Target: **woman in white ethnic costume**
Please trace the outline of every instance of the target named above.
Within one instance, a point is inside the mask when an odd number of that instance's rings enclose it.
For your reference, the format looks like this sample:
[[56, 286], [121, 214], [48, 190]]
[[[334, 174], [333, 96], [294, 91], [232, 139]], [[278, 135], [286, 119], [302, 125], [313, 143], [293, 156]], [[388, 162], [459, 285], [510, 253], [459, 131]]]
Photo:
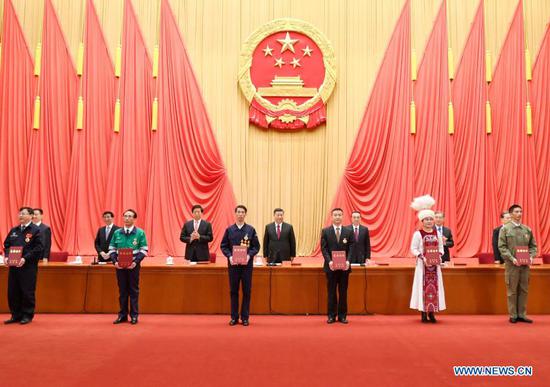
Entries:
[[421, 321], [425, 323], [429, 322], [436, 323], [435, 313], [446, 309], [442, 274], [440, 265], [429, 266], [423, 252], [430, 247], [439, 249], [440, 256], [440, 261], [444, 251], [443, 242], [441, 238], [434, 227], [435, 213], [431, 208], [435, 205], [435, 201], [430, 195], [426, 195], [415, 198], [411, 204], [411, 208], [419, 212], [417, 215], [421, 223], [420, 229], [414, 232], [411, 243], [411, 252], [417, 258], [411, 297], [410, 304], [410, 308], [421, 311]]

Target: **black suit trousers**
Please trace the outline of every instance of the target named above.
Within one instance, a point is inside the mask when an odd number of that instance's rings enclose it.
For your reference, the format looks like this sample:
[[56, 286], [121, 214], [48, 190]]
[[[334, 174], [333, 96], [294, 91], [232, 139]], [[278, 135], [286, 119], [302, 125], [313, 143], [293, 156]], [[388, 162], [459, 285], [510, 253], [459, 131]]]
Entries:
[[[328, 297], [327, 314], [329, 318], [336, 318], [337, 315], [340, 320], [346, 318], [347, 314], [347, 297], [348, 283], [350, 271], [348, 270], [336, 270], [326, 272], [327, 282], [327, 293]], [[337, 296], [337, 288], [338, 290], [338, 299]]]
[[[127, 318], [128, 314], [132, 317], [137, 317], [139, 313], [139, 308], [138, 304], [139, 298], [139, 288], [140, 266], [139, 264], [133, 269], [116, 269], [117, 280], [119, 289], [119, 302], [120, 306], [119, 317]], [[130, 311], [128, 311], [128, 300], [130, 303]]]
[[8, 277], [8, 303], [12, 317], [19, 320], [26, 316], [31, 319], [34, 317], [35, 303], [35, 294], [38, 268], [36, 264], [26, 262], [22, 267], [10, 267]]
[[239, 287], [242, 282], [242, 294], [243, 294], [240, 314], [241, 320], [248, 320], [250, 313], [251, 288], [252, 284], [252, 275], [253, 267], [250, 265], [232, 265], [228, 266], [230, 291], [231, 305], [231, 318], [235, 320], [239, 320]]

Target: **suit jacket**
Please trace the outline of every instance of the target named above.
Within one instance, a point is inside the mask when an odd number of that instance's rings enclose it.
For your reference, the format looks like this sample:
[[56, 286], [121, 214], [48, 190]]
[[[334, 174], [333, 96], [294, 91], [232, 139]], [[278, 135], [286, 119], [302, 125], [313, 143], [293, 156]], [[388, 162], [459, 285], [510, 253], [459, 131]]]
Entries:
[[48, 260], [50, 255], [51, 249], [51, 228], [43, 222], [38, 226], [40, 230], [40, 234], [42, 241], [43, 250], [43, 254], [42, 258], [47, 258]]
[[[329, 262], [332, 261], [332, 251], [346, 251], [347, 260], [350, 261], [350, 247], [354, 242], [354, 236], [352, 231], [348, 228], [341, 226], [340, 239], [341, 240], [337, 241], [335, 231], [333, 225], [323, 229], [321, 233], [321, 249], [324, 260], [324, 264], [323, 268], [326, 273], [330, 272]], [[351, 272], [351, 265], [349, 270]]]
[[109, 253], [109, 245], [115, 231], [120, 228], [113, 224], [110, 231], [107, 237], [105, 233], [106, 226], [100, 227], [97, 232], [94, 243], [96, 252], [98, 253], [98, 262], [107, 262], [111, 260], [110, 258], [105, 260], [100, 254], [100, 252], [104, 252]]
[[[448, 239], [447, 240], [444, 244], [444, 253], [442, 257], [442, 262], [446, 262], [450, 261], [450, 256], [449, 249], [453, 247], [454, 246], [454, 242], [451, 230], [448, 227], [442, 226], [442, 236], [446, 237]], [[437, 231], [437, 226], [435, 226], [435, 227]]]
[[239, 246], [245, 237], [250, 241], [248, 252], [250, 259], [247, 266], [249, 267], [253, 267], [253, 260], [260, 250], [260, 244], [255, 229], [251, 226], [245, 223], [240, 230], [235, 223], [226, 229], [220, 246], [222, 252], [228, 259], [228, 265], [230, 264], [229, 259], [233, 254], [232, 250], [233, 246]]
[[283, 261], [287, 261], [296, 256], [296, 241], [293, 226], [287, 223], [282, 222], [280, 229], [280, 238], [277, 238], [276, 224], [274, 222], [266, 225], [264, 234], [263, 245], [263, 256], [267, 259], [279, 262]]
[[203, 219], [201, 219], [198, 229], [199, 236], [199, 240], [195, 240], [191, 242], [191, 235], [194, 230], [194, 220], [190, 220], [183, 225], [180, 236], [180, 240], [186, 244], [185, 257], [187, 260], [194, 261], [208, 261], [210, 258], [208, 245], [213, 239], [212, 224]]
[[347, 226], [354, 235], [354, 243], [350, 247], [350, 263], [364, 263], [366, 259], [371, 259], [371, 253], [370, 236], [368, 228], [362, 225], [359, 225], [359, 233], [358, 240], [355, 240], [355, 234], [353, 229], [353, 225]]
[[43, 252], [42, 238], [40, 235], [40, 227], [32, 223], [31, 223], [22, 231], [20, 225], [16, 226], [10, 230], [4, 242], [5, 255], [8, 257], [10, 247], [19, 246], [23, 247], [22, 257], [26, 260], [25, 265], [30, 264], [37, 265], [39, 260], [44, 257]]
[[504, 261], [499, 250], [498, 245], [499, 234], [502, 227], [502, 225], [499, 226], [493, 230], [492, 243], [494, 257], [495, 261], [499, 261], [500, 263], [504, 263]]

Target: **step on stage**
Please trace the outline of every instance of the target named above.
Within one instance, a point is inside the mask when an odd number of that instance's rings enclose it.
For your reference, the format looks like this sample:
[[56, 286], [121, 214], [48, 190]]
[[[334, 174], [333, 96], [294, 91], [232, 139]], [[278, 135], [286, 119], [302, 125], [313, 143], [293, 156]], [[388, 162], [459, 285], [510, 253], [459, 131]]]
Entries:
[[[227, 265], [224, 258], [219, 256], [216, 264], [190, 265], [181, 258], [175, 258], [175, 264], [171, 266], [165, 265], [162, 258], [147, 258], [141, 268], [140, 313], [228, 314], [230, 309]], [[60, 263], [40, 264], [37, 287], [37, 313], [116, 313], [118, 309], [118, 296], [115, 270], [112, 265], [100, 265]], [[326, 314], [326, 282], [320, 258], [297, 258], [301, 266], [254, 267], [251, 308], [253, 314]], [[408, 309], [414, 269], [412, 260], [391, 258], [384, 261], [391, 264], [362, 267], [353, 267], [349, 283], [348, 300], [349, 314], [401, 314], [416, 313]], [[507, 314], [504, 277], [504, 267], [500, 265], [481, 265], [469, 263], [464, 266], [455, 265], [443, 268], [443, 273], [448, 314]], [[534, 265], [531, 270], [528, 304], [528, 314], [550, 314], [550, 306], [547, 295], [550, 288], [550, 265]], [[0, 269], [0, 313], [8, 313], [7, 296], [8, 268], [2, 265]]]

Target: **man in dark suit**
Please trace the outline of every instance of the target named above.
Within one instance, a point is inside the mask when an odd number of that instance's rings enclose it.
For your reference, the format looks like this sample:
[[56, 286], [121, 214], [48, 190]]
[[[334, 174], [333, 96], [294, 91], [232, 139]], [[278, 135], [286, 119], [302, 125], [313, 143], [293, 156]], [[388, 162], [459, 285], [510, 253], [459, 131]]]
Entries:
[[[254, 256], [260, 251], [260, 246], [256, 231], [253, 227], [245, 223], [245, 219], [247, 212], [247, 208], [243, 205], [238, 205], [235, 209], [235, 214], [236, 222], [227, 228], [221, 243], [221, 247], [222, 253], [228, 258], [228, 270], [230, 286], [231, 308], [231, 319], [228, 325], [233, 326], [237, 324], [239, 319], [239, 286], [242, 282], [242, 290], [243, 296], [240, 315], [243, 326], [249, 326], [249, 313], [251, 294], [253, 264]], [[248, 246], [247, 263], [243, 265], [238, 265], [233, 262], [233, 246]]]
[[506, 211], [500, 214], [501, 225], [493, 230], [492, 243], [493, 250], [495, 262], [496, 263], [504, 264], [504, 260], [501, 255], [498, 245], [499, 235], [500, 231], [503, 226], [511, 221], [511, 215]]
[[114, 217], [113, 212], [109, 211], [105, 211], [102, 216], [105, 226], [99, 228], [96, 235], [95, 242], [95, 249], [98, 254], [98, 262], [107, 262], [111, 261], [110, 257], [108, 253], [109, 249], [109, 245], [114, 233], [119, 227], [113, 223]]
[[8, 264], [9, 253], [11, 247], [22, 247], [22, 259], [18, 267], [13, 266], [9, 268], [8, 281], [8, 301], [11, 314], [11, 318], [3, 322], [6, 324], [21, 323], [19, 324], [27, 324], [31, 322], [34, 316], [35, 304], [35, 295], [38, 266], [38, 261], [43, 257], [43, 251], [42, 240], [39, 227], [32, 223], [33, 213], [33, 209], [29, 207], [22, 207], [19, 211], [19, 217], [20, 225], [16, 226], [10, 230], [4, 242], [5, 259], [5, 263]]
[[454, 242], [451, 230], [447, 227], [444, 226], [445, 216], [444, 212], [440, 211], [435, 211], [435, 227], [438, 234], [442, 239], [444, 247], [444, 253], [442, 257], [442, 262], [450, 262], [450, 254], [449, 249], [454, 246]]
[[43, 209], [39, 208], [33, 208], [33, 223], [39, 227], [42, 240], [43, 250], [43, 256], [40, 258], [48, 260], [50, 255], [51, 247], [51, 228], [46, 224], [42, 222], [43, 216]]
[[[344, 324], [348, 324], [347, 315], [347, 292], [349, 275], [351, 271], [349, 250], [354, 241], [353, 233], [349, 228], [343, 227], [342, 223], [343, 217], [343, 211], [340, 207], [332, 209], [332, 225], [322, 230], [321, 237], [321, 249], [324, 260], [324, 270], [326, 274], [327, 282], [327, 293], [328, 297], [327, 310], [328, 317], [327, 324], [333, 324], [338, 316], [338, 321]], [[346, 270], [335, 270], [331, 254], [335, 251], [345, 251], [347, 263]], [[338, 301], [336, 294], [337, 287], [338, 289]]]
[[185, 257], [188, 260], [192, 262], [203, 261], [209, 261], [210, 257], [209, 248], [208, 244], [213, 240], [212, 224], [203, 219], [202, 220], [203, 208], [199, 205], [194, 205], [192, 208], [193, 219], [185, 223], [182, 228], [180, 236], [180, 240], [186, 244]]
[[293, 226], [284, 222], [284, 210], [280, 208], [276, 208], [273, 213], [274, 218], [274, 222], [267, 225], [266, 224], [263, 241], [263, 254], [269, 263], [279, 263], [291, 260], [296, 256], [296, 241]]
[[353, 232], [354, 236], [354, 243], [350, 247], [350, 262], [353, 264], [359, 264], [364, 265], [366, 261], [370, 260], [371, 256], [371, 252], [370, 237], [368, 228], [362, 225], [361, 224], [361, 215], [359, 211], [353, 211], [351, 216], [352, 224], [348, 228]]

